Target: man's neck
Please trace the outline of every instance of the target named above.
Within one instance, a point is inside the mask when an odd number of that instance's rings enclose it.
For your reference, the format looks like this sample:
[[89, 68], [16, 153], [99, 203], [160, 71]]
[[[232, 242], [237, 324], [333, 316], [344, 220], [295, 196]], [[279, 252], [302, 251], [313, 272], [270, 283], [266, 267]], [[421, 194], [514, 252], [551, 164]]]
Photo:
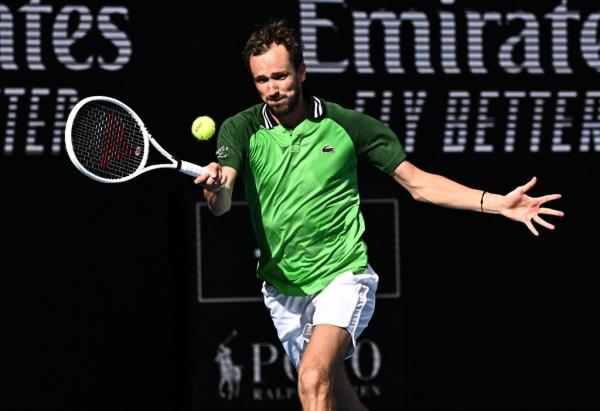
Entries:
[[271, 114], [277, 123], [288, 129], [293, 129], [308, 117], [309, 108], [308, 103], [302, 98], [301, 102], [289, 113], [285, 114], [286, 115], [277, 116], [272, 113]]

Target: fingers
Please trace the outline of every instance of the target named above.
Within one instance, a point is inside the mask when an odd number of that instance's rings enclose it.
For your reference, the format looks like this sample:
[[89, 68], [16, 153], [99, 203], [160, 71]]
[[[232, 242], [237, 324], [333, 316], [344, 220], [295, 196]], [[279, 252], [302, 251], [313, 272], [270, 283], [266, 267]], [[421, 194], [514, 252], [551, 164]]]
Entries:
[[205, 172], [195, 178], [194, 182], [197, 184], [201, 184], [206, 182], [209, 178], [215, 179], [216, 178], [220, 175], [221, 171], [220, 166], [216, 163], [211, 163], [204, 167], [205, 168]]
[[552, 230], [556, 229], [554, 225], [547, 222], [538, 215], [536, 215], [533, 219], [535, 222], [539, 224], [548, 229]]
[[219, 164], [215, 163], [209, 163], [205, 168], [206, 172], [196, 177], [194, 181], [195, 185], [201, 185], [205, 188], [210, 191], [214, 191], [222, 189], [224, 185], [227, 181], [227, 178], [222, 174], [222, 170]]
[[525, 222], [525, 224], [527, 227], [536, 237], [540, 235], [539, 234], [538, 232], [531, 221], [532, 220], [529, 220]]
[[564, 217], [564, 212], [558, 210], [547, 208], [540, 208], [538, 214], [542, 214], [555, 216], [560, 217]]
[[216, 173], [214, 174], [209, 176], [206, 180], [204, 184], [208, 186], [216, 185], [220, 185], [221, 183], [221, 177], [220, 173]]
[[228, 177], [227, 175], [222, 173], [220, 179], [220, 185], [222, 186], [226, 186], [228, 181]]
[[547, 195], [537, 198], [540, 200], [540, 204], [559, 199], [563, 196], [560, 194], [553, 194], [551, 195]]
[[535, 236], [539, 236], [539, 234], [532, 222], [532, 220], [538, 224], [550, 230], [554, 230], [556, 226], [544, 220], [540, 215], [541, 214], [563, 217], [565, 215], [562, 211], [546, 208], [540, 208], [538, 214], [534, 215], [531, 220], [524, 221], [524, 223], [528, 228]]
[[218, 192], [222, 191], [225, 187], [226, 185], [227, 179], [224, 175], [220, 177], [222, 178], [216, 179], [209, 178], [205, 184], [203, 186], [205, 189], [211, 192]]
[[525, 193], [531, 189], [536, 183], [537, 182], [537, 178], [534, 176], [531, 180], [524, 185], [522, 186], [520, 191], [523, 193]]

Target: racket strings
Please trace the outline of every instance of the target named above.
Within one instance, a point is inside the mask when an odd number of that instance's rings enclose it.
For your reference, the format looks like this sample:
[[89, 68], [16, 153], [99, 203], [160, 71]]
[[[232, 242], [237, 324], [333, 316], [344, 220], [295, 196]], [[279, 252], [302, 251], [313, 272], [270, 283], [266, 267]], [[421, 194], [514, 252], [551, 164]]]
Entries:
[[72, 130], [72, 140], [73, 150], [80, 164], [93, 174], [99, 177], [109, 179], [118, 179], [126, 177], [136, 172], [144, 165], [146, 158], [146, 145], [144, 135], [139, 124], [135, 120], [126, 110], [119, 106], [106, 101], [100, 102], [88, 102], [80, 108], [74, 120]]

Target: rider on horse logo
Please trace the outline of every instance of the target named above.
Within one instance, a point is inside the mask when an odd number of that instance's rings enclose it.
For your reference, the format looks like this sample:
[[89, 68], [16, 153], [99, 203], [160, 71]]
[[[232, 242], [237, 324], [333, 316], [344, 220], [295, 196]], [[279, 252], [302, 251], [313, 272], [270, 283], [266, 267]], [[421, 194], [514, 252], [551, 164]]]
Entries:
[[219, 344], [217, 354], [214, 361], [219, 364], [220, 380], [218, 388], [220, 397], [224, 399], [231, 400], [239, 397], [239, 392], [242, 373], [241, 366], [233, 364], [231, 355], [232, 351], [226, 344], [234, 337], [237, 335], [237, 331], [233, 330], [229, 337], [221, 343]]

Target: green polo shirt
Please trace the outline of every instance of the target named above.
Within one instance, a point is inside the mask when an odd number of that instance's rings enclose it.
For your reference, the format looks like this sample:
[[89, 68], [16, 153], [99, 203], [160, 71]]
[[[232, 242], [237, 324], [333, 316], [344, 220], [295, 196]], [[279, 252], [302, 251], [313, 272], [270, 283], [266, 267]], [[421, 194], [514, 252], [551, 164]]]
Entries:
[[362, 238], [365, 229], [360, 207], [360, 199], [357, 184], [357, 161], [364, 159], [388, 175], [405, 159], [406, 155], [395, 133], [385, 124], [369, 116], [311, 96], [309, 117], [291, 130], [278, 125], [264, 104], [258, 104], [227, 119], [220, 127], [217, 144], [217, 157], [220, 164], [234, 168], [242, 178], [254, 229], [261, 252], [256, 274], [284, 294], [294, 296], [309, 295], [322, 289], [342, 272], [364, 273], [367, 267], [367, 248]]

